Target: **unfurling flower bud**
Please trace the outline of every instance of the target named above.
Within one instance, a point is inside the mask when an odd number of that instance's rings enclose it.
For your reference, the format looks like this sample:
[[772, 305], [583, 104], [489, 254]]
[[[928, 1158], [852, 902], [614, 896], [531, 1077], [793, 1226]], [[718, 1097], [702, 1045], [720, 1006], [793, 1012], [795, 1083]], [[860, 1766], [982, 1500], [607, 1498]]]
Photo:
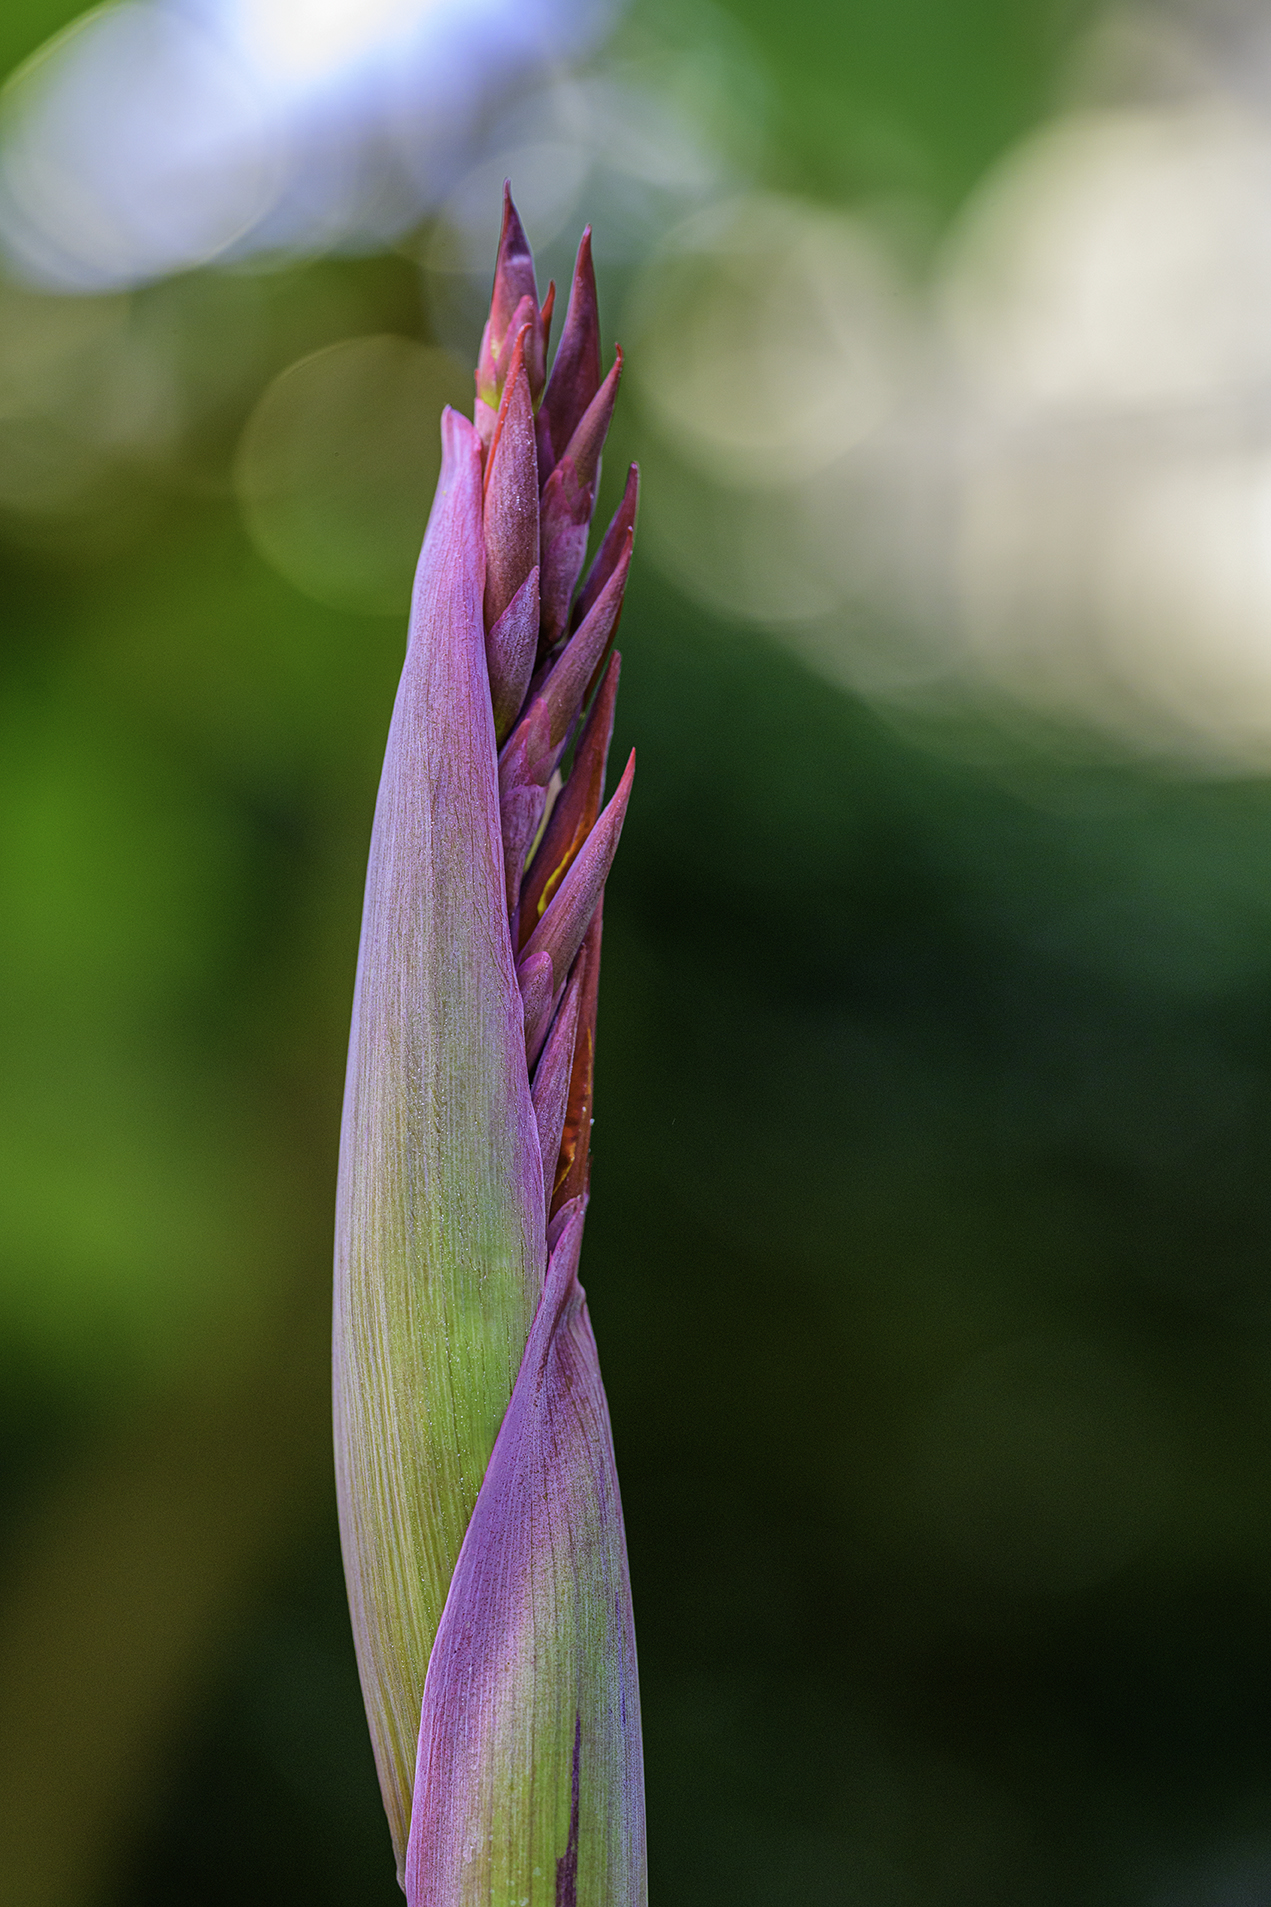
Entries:
[[442, 473], [416, 577], [407, 654], [390, 732], [372, 837], [342, 1131], [336, 1243], [335, 1418], [341, 1534], [363, 1693], [398, 1865], [412, 1907], [641, 1907], [646, 1897], [639, 1706], [625, 1545], [607, 1409], [578, 1267], [588, 1191], [602, 900], [631, 794], [633, 757], [606, 807], [602, 797], [621, 661], [613, 649], [629, 567], [637, 496], [635, 469], [581, 592], [577, 591], [621, 361], [603, 378], [589, 232], [580, 247], [568, 314], [550, 381], [545, 378], [552, 292], [540, 308], [529, 245], [507, 192], [492, 301], [478, 362], [475, 422], [444, 413]]

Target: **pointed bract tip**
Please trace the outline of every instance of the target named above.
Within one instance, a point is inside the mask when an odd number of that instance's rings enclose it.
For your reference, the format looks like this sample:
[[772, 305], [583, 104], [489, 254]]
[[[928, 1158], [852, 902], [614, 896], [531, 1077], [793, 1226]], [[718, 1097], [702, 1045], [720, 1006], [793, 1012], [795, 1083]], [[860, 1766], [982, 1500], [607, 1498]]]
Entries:
[[[568, 625], [571, 599], [582, 567], [600, 472], [602, 451], [612, 417], [622, 365], [620, 353], [574, 430], [564, 453], [543, 485], [541, 513], [541, 545], [543, 561], [541, 658], [549, 654]], [[543, 432], [540, 412], [539, 449], [542, 457]]]
[[553, 742], [562, 741], [589, 693], [588, 685], [603, 665], [618, 624], [630, 559], [630, 543], [628, 547], [583, 623], [565, 646], [541, 684], [540, 696], [548, 715]]
[[549, 949], [539, 949], [525, 957], [518, 969], [518, 983], [521, 989], [527, 1064], [531, 1070], [535, 1067], [543, 1048], [553, 1017], [559, 989], [555, 980], [555, 964]]
[[533, 1004], [527, 998], [527, 1023], [539, 1005], [546, 978], [541, 956], [550, 955], [553, 993], [561, 988], [580, 946], [614, 858], [624, 822], [634, 776], [635, 754], [633, 750], [618, 786], [532, 933], [518, 967], [524, 996], [532, 987]]
[[578, 250], [566, 320], [541, 409], [539, 426], [541, 479], [545, 480], [565, 449], [601, 383], [600, 332], [590, 227], [584, 231]]
[[530, 320], [519, 325], [513, 339], [511, 352], [502, 380], [502, 388], [493, 431], [488, 445], [484, 487], [488, 490], [496, 453], [508, 412], [515, 395], [518, 381], [524, 373], [525, 350], [531, 328]]
[[524, 351], [534, 403], [541, 397], [545, 378], [546, 337], [538, 301], [532, 251], [512, 198], [509, 182], [505, 181], [502, 223], [488, 320], [482, 337], [477, 370], [478, 400], [496, 409], [508, 371], [511, 337], [524, 322], [531, 326], [531, 334]]
[[523, 702], [533, 669], [539, 625], [539, 568], [536, 564], [487, 633], [486, 649], [497, 744], [501, 744], [509, 733]]
[[576, 749], [573, 765], [522, 883], [519, 908], [520, 942], [527, 940], [590, 834], [600, 810], [620, 672], [620, 658], [615, 654], [611, 659], [602, 685], [592, 704]]
[[532, 251], [512, 196], [510, 181], [504, 180], [502, 222], [491, 299], [491, 324], [499, 338], [504, 334], [517, 304], [527, 295], [537, 300]]
[[[639, 490], [639, 469], [635, 463], [630, 465], [622, 499], [609, 525], [577, 599], [571, 619], [571, 628], [576, 629], [586, 617], [625, 555], [629, 558], [638, 510]], [[587, 695], [594, 691], [594, 678]]]
[[585, 944], [575, 961], [560, 1007], [557, 1011], [533, 1077], [532, 1100], [540, 1141], [546, 1218], [559, 1174], [558, 1168], [574, 1065], [575, 1046], [580, 1008], [583, 1000], [587, 957]]
[[573, 1061], [554, 1181], [549, 1190], [549, 1240], [562, 1215], [573, 1206], [583, 1209], [588, 1191], [590, 1168], [590, 1143], [594, 1102], [595, 1046], [603, 921], [603, 894], [590, 921], [579, 958], [585, 961], [583, 989], [575, 1034]]
[[599, 470], [600, 457], [612, 417], [623, 366], [623, 355], [619, 347], [613, 364], [579, 419], [565, 447], [563, 455], [572, 465], [577, 480], [587, 487], [593, 485]]

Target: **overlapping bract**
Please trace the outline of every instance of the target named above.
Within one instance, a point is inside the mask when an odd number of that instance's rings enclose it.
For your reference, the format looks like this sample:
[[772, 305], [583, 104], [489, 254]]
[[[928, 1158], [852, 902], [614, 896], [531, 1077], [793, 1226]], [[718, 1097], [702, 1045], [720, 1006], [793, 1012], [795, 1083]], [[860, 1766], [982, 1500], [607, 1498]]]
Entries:
[[634, 1902], [644, 1897], [644, 1833], [634, 1632], [611, 1436], [596, 1350], [577, 1273], [583, 1223], [581, 1199], [568, 1205], [516, 1384], [461, 1552], [428, 1672], [423, 1703], [407, 1877], [411, 1902], [548, 1901], [555, 1907]]
[[442, 475], [417, 574], [409, 646], [390, 734], [372, 839], [341, 1148], [335, 1338], [336, 1445], [342, 1540], [363, 1687], [390, 1828], [412, 1907], [467, 1907], [515, 1898], [538, 1907], [638, 1907], [645, 1897], [639, 1715], [625, 1550], [607, 1409], [577, 1269], [588, 1186], [602, 895], [629, 801], [634, 762], [601, 806], [620, 664], [613, 647], [629, 565], [638, 487], [635, 470], [581, 592], [578, 586], [621, 361], [603, 378], [589, 235], [584, 235], [551, 380], [545, 380], [553, 291], [539, 307], [531, 254], [507, 194], [493, 296], [478, 363], [475, 422], [445, 413]]

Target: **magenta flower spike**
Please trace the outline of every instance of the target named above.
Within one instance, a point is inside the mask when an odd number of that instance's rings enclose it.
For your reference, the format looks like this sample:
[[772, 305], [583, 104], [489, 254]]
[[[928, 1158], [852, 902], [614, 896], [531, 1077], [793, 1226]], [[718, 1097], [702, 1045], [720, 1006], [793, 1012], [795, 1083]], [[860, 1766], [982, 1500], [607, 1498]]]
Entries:
[[635, 471], [581, 595], [575, 600], [619, 365], [602, 380], [588, 233], [551, 382], [545, 378], [551, 295], [539, 307], [531, 253], [507, 192], [490, 314], [480, 349], [475, 420], [443, 414], [443, 468], [417, 571], [406, 658], [387, 745], [371, 843], [345, 1097], [337, 1207], [334, 1402], [341, 1536], [362, 1688], [399, 1874], [412, 1907], [643, 1907], [646, 1897], [639, 1704], [625, 1543], [607, 1407], [578, 1267], [588, 1193], [602, 898], [630, 798], [634, 757], [606, 806], [602, 798], [620, 666], [612, 647], [630, 562]]

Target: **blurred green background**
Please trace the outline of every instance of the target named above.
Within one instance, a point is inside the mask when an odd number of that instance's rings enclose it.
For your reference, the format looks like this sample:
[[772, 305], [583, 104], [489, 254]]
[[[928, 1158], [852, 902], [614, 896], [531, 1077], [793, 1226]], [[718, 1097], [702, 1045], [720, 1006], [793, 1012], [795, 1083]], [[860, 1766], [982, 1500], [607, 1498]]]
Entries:
[[[638, 787], [607, 905], [594, 1180], [584, 1271], [610, 1395], [626, 1506], [644, 1689], [652, 1895], [659, 1907], [1259, 1906], [1271, 1900], [1271, 783], [1253, 771], [1203, 775], [969, 713], [933, 722], [835, 687], [762, 626], [721, 618], [646, 559], [630, 585], [617, 751], [639, 746]], [[395, 562], [423, 525], [439, 403], [463, 398], [473, 319], [420, 264], [429, 235], [377, 251], [189, 272], [128, 293], [65, 299], [1, 285], [0, 1094], [0, 1901], [7, 1907], [388, 1906], [398, 1895], [360, 1708], [334, 1527], [327, 1378], [331, 1212], [344, 1052], [366, 843], [404, 632]], [[751, 183], [835, 207], [901, 207], [916, 272], [985, 170], [1053, 108], [1094, 9], [1017, 0], [739, 0], [698, 17], [637, 7], [623, 28], [650, 58], [662, 43], [741, 46], [765, 121], [745, 159]], [[70, 14], [12, 0], [0, 41], [15, 66]], [[326, 459], [296, 392], [331, 370], [340, 457]], [[650, 430], [635, 399], [620, 408], [605, 495]], [[639, 263], [603, 261], [602, 295], [617, 330]]]

